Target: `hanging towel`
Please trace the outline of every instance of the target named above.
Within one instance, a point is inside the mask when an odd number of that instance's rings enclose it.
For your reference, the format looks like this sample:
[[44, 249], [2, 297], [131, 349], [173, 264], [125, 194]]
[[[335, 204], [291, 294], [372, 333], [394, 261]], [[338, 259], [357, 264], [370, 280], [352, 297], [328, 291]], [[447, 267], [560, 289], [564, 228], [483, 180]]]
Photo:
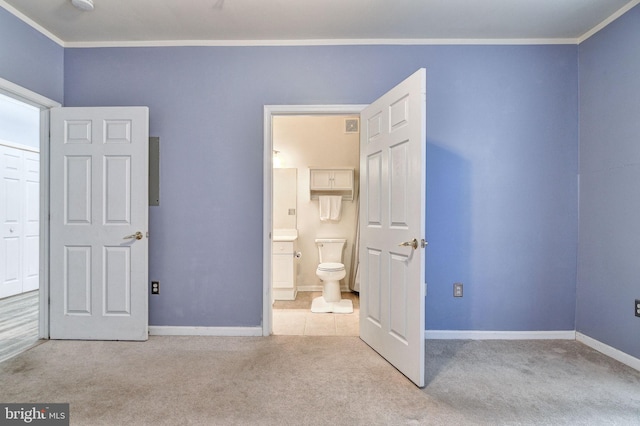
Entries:
[[319, 215], [321, 221], [326, 221], [330, 220], [335, 221], [339, 221], [341, 214], [341, 208], [342, 196], [319, 196]]
[[339, 221], [341, 217], [341, 210], [342, 196], [330, 196], [330, 220], [337, 221]]

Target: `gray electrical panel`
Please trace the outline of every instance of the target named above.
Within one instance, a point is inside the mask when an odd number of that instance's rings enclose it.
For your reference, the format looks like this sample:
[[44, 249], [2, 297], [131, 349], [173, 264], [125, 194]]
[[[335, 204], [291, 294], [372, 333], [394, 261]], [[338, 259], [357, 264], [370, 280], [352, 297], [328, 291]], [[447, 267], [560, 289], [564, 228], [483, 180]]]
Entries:
[[149, 187], [149, 206], [159, 206], [160, 202], [160, 160], [159, 137], [149, 137], [149, 177], [148, 181]]

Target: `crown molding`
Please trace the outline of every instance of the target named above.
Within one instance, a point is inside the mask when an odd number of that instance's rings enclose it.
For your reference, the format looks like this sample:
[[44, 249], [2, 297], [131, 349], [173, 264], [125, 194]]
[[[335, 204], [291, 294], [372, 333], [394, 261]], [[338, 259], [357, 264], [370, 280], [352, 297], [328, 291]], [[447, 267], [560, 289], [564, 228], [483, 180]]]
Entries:
[[0, 7], [5, 9], [12, 14], [54, 42], [63, 47], [65, 47], [65, 42], [54, 34], [27, 16], [7, 3], [3, 0], [0, 0]]
[[601, 22], [593, 28], [578, 38], [578, 44], [580, 44], [588, 39], [604, 28], [623, 15], [628, 11], [639, 4], [640, 4], [640, 0], [632, 0], [613, 14]]
[[436, 38], [418, 39], [311, 39], [289, 40], [168, 40], [146, 41], [93, 41], [71, 42], [63, 40], [3, 0], [0, 0], [0, 6], [51, 40], [64, 48], [134, 47], [192, 47], [196, 46], [225, 47], [236, 47], [244, 46], [248, 47], [269, 46], [333, 46], [356, 45], [556, 45], [561, 44], [578, 45], [586, 40], [604, 28], [634, 7], [640, 4], [640, 0], [632, 0], [613, 14], [585, 33], [577, 38], [523, 38], [501, 39], [463, 39], [456, 38], [440, 39]]
[[337, 46], [360, 45], [535, 45], [578, 44], [577, 39], [569, 38], [551, 39], [538, 38], [534, 39], [314, 39], [292, 40], [173, 40], [151, 41], [110, 41], [88, 42], [66, 42], [64, 47], [71, 48], [129, 47], [191, 47], [198, 46], [221, 47], [249, 47], [272, 46]]

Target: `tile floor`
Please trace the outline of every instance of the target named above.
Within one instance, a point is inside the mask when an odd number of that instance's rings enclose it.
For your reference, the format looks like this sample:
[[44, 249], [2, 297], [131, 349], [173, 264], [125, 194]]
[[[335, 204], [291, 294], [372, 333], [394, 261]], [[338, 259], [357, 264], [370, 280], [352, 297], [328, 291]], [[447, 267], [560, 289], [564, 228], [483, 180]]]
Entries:
[[273, 306], [273, 334], [278, 335], [348, 336], [359, 336], [359, 301], [357, 293], [342, 293], [342, 299], [352, 299], [354, 307], [354, 312], [350, 314], [316, 313], [312, 313], [310, 309], [313, 298], [321, 296], [322, 292], [298, 292], [297, 296], [295, 301], [276, 301]]

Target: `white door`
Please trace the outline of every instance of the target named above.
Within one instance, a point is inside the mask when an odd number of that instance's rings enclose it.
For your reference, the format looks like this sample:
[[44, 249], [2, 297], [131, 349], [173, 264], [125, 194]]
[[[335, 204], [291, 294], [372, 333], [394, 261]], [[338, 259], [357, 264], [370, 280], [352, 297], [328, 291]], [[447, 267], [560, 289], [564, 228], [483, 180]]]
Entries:
[[51, 110], [50, 191], [50, 338], [55, 339], [128, 340], [147, 340], [148, 333], [148, 108], [144, 107], [111, 108], [55, 108]]
[[6, 297], [37, 289], [39, 285], [39, 153], [24, 149], [20, 149], [12, 146], [0, 145], [0, 219], [2, 240], [0, 244], [0, 298]]
[[40, 154], [36, 152], [24, 151], [24, 180], [23, 207], [24, 243], [22, 249], [22, 260], [23, 292], [39, 289], [39, 270], [40, 266], [39, 259], [40, 237]]
[[424, 386], [424, 349], [425, 309], [424, 256], [423, 244], [425, 220], [426, 93], [426, 71], [421, 69], [367, 107], [361, 114], [362, 125], [360, 155], [361, 223], [360, 254], [361, 292], [360, 311], [360, 337], [419, 387]]

